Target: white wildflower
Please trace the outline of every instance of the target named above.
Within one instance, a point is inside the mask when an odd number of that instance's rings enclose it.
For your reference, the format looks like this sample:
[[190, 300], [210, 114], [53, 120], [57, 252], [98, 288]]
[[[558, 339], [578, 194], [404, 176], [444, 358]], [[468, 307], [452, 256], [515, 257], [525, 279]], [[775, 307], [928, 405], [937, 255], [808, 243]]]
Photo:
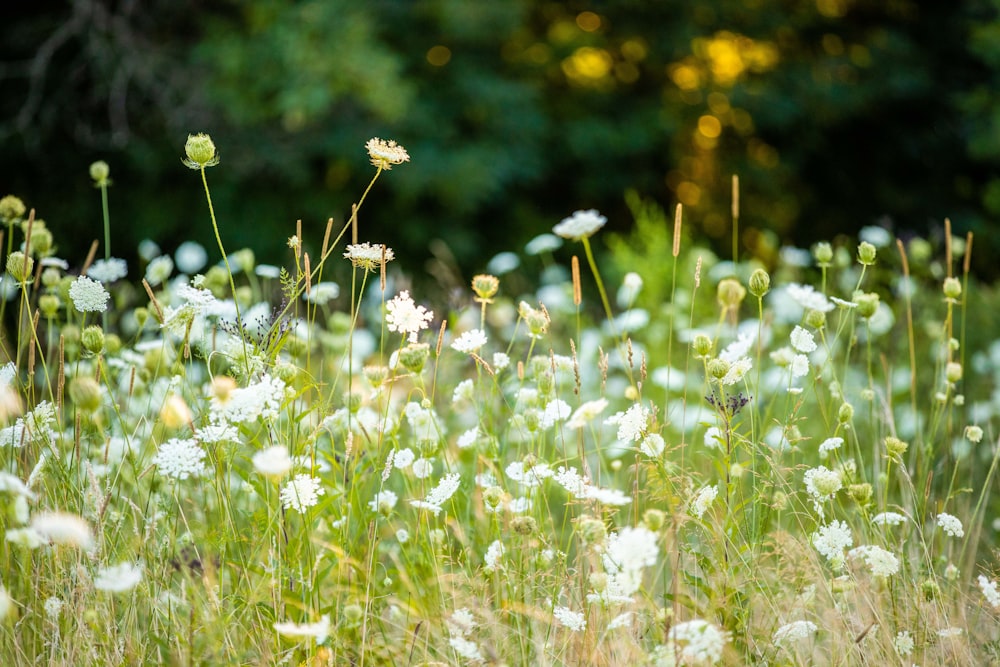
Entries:
[[417, 343], [417, 334], [422, 330], [427, 328], [429, 323], [433, 318], [433, 312], [415, 304], [408, 292], [404, 290], [387, 303], [385, 320], [389, 332], [395, 332], [406, 334], [410, 342]]
[[636, 403], [623, 413], [621, 412], [607, 419], [605, 423], [618, 425], [617, 438], [622, 441], [629, 442], [634, 442], [639, 440], [645, 433], [648, 426], [649, 414], [649, 410], [638, 403]]
[[413, 462], [411, 468], [412, 474], [418, 479], [424, 479], [430, 476], [433, 472], [433, 461], [430, 459], [424, 458], [420, 458]]
[[829, 561], [833, 567], [838, 569], [844, 564], [844, 550], [853, 546], [853, 537], [846, 523], [842, 521], [833, 521], [832, 523], [820, 527], [817, 532], [812, 534], [811, 538], [816, 550]]
[[480, 432], [478, 427], [473, 427], [460, 434], [456, 441], [456, 446], [460, 449], [467, 449], [473, 446], [481, 436]]
[[960, 538], [964, 536], [964, 530], [961, 521], [956, 517], [947, 513], [938, 513], [936, 521], [938, 526], [947, 534], [953, 537]]
[[404, 449], [396, 450], [392, 456], [392, 465], [397, 469], [404, 470], [410, 466], [415, 460], [415, 455], [411, 448], [402, 448]]
[[566, 607], [560, 606], [553, 607], [553, 615], [559, 624], [575, 632], [583, 631], [586, 627], [586, 618], [584, 614], [579, 612], [575, 612]]
[[266, 374], [261, 377], [260, 381], [244, 388], [237, 388], [230, 391], [224, 399], [214, 395], [211, 400], [211, 407], [214, 419], [218, 421], [227, 421], [235, 423], [246, 423], [260, 418], [273, 419], [277, 416], [284, 397], [286, 385], [281, 379]]
[[706, 486], [699, 490], [693, 499], [690, 504], [689, 512], [700, 520], [718, 495], [718, 485]]
[[193, 274], [201, 270], [207, 264], [208, 256], [206, 249], [199, 243], [192, 241], [185, 241], [178, 246], [174, 254], [174, 258], [178, 269], [182, 272], [188, 274]]
[[107, 305], [110, 295], [101, 284], [85, 276], [80, 276], [70, 285], [69, 294], [76, 310], [80, 312], [103, 312], [107, 309]]
[[139, 584], [143, 576], [143, 570], [141, 566], [128, 562], [123, 562], [117, 565], [100, 569], [94, 579], [94, 587], [98, 590], [114, 593], [120, 593], [130, 591]]
[[152, 286], [158, 286], [169, 278], [174, 268], [173, 260], [167, 255], [162, 255], [155, 258], [148, 264], [145, 276], [148, 283]]
[[206, 453], [196, 440], [173, 438], [160, 445], [153, 461], [161, 475], [177, 480], [184, 480], [191, 476], [198, 476], [206, 470], [204, 461]]
[[492, 572], [496, 570], [505, 551], [503, 544], [499, 540], [495, 540], [488, 548], [484, 557], [484, 569], [489, 572]]
[[292, 469], [293, 463], [289, 455], [288, 449], [283, 445], [276, 445], [264, 449], [254, 454], [252, 458], [252, 463], [256, 471], [261, 474], [270, 477], [282, 477]]
[[1000, 608], [1000, 592], [996, 581], [993, 581], [983, 575], [979, 575], [978, 580], [978, 584], [984, 596], [989, 604], [995, 608]]
[[311, 286], [309, 291], [303, 294], [303, 299], [309, 302], [322, 306], [337, 298], [340, 293], [340, 288], [337, 283], [329, 281], [322, 281]]
[[393, 165], [398, 165], [408, 161], [410, 158], [408, 153], [404, 147], [398, 144], [393, 140], [383, 140], [375, 136], [367, 141], [365, 147], [371, 161], [372, 165], [385, 170], [390, 170]]
[[665, 448], [665, 442], [662, 436], [654, 433], [646, 435], [641, 441], [639, 445], [639, 451], [643, 454], [651, 458], [656, 458], [661, 455]]
[[444, 503], [451, 498], [460, 486], [460, 475], [457, 473], [451, 473], [442, 478], [438, 483], [428, 494], [423, 501], [415, 500], [411, 500], [410, 504], [416, 507], [431, 510], [435, 516], [440, 512]]
[[553, 228], [553, 232], [559, 236], [571, 240], [581, 240], [594, 234], [606, 224], [607, 218], [601, 215], [594, 209], [576, 211], [569, 217], [565, 218]]
[[566, 423], [566, 428], [578, 429], [584, 426], [599, 415], [608, 406], [608, 402], [605, 398], [600, 398], [595, 400], [585, 402], [576, 409]]
[[273, 628], [279, 635], [290, 638], [299, 639], [313, 639], [319, 643], [323, 642], [330, 634], [331, 623], [328, 615], [323, 615], [320, 620], [314, 623], [303, 623], [299, 624], [291, 622], [284, 622], [274, 623]]
[[730, 386], [742, 381], [746, 374], [752, 367], [752, 360], [748, 357], [741, 357], [731, 363], [726, 373], [720, 380], [721, 384], [726, 386]]
[[343, 255], [346, 258], [356, 267], [368, 271], [373, 271], [380, 270], [383, 262], [388, 262], [394, 260], [394, 253], [392, 249], [382, 244], [371, 244], [367, 242], [359, 244], [348, 244]]
[[819, 446], [818, 450], [820, 459], [826, 459], [831, 451], [835, 451], [843, 445], [844, 439], [840, 437], [831, 437], [824, 440]]
[[894, 512], [884, 512], [874, 516], [871, 521], [875, 525], [886, 525], [895, 526], [900, 525], [906, 522], [906, 518], [904, 515]]
[[796, 325], [790, 336], [791, 345], [798, 352], [807, 354], [816, 350], [817, 346], [812, 333], [800, 326]]
[[713, 665], [721, 661], [726, 643], [729, 641], [729, 634], [714, 624], [701, 619], [694, 619], [671, 626], [669, 637], [681, 665]]
[[485, 333], [480, 329], [472, 329], [461, 334], [459, 338], [452, 342], [451, 347], [459, 352], [471, 354], [476, 353], [488, 342]]
[[494, 371], [499, 371], [504, 369], [510, 365], [510, 357], [506, 353], [500, 352], [494, 353], [492, 358]]
[[394, 508], [398, 502], [398, 498], [397, 494], [390, 490], [386, 489], [382, 489], [376, 493], [374, 497], [368, 503], [369, 508], [374, 512], [380, 512], [386, 514]]
[[909, 631], [905, 630], [897, 633], [897, 634], [893, 640], [893, 646], [898, 655], [905, 657], [911, 654], [914, 648], [914, 641], [912, 635]]
[[111, 283], [123, 278], [127, 275], [127, 264], [125, 260], [117, 258], [96, 260], [89, 268], [86, 273], [87, 276], [101, 283]]
[[786, 290], [788, 295], [798, 304], [806, 310], [815, 310], [826, 313], [833, 310], [834, 306], [827, 299], [824, 295], [818, 292], [810, 285], [801, 285], [793, 283], [787, 286]]
[[777, 629], [772, 637], [773, 643], [778, 647], [810, 638], [819, 630], [814, 622], [799, 620], [782, 626]]
[[42, 512], [33, 517], [30, 527], [33, 531], [48, 541], [55, 544], [68, 545], [88, 550], [93, 546], [93, 535], [90, 525], [82, 518], [76, 515], [60, 512]]
[[307, 508], [314, 506], [318, 503], [319, 497], [325, 494], [325, 489], [322, 488], [320, 480], [307, 474], [299, 474], [285, 484], [280, 493], [280, 499], [283, 507], [303, 514]]

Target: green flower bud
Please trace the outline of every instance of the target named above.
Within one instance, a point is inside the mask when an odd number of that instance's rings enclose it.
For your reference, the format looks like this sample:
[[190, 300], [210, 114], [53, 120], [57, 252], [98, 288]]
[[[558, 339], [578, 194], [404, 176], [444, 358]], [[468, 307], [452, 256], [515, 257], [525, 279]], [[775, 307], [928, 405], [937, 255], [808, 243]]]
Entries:
[[252, 249], [244, 248], [235, 252], [230, 255], [231, 265], [238, 270], [248, 274], [252, 272], [255, 266], [255, 255]]
[[930, 261], [933, 253], [933, 249], [931, 245], [927, 240], [920, 238], [915, 238], [909, 242], [908, 251], [911, 265], [917, 264], [921, 265]]
[[737, 310], [744, 299], [746, 295], [746, 290], [734, 277], [721, 280], [717, 288], [717, 300], [721, 307], [726, 311]]
[[116, 334], [106, 334], [105, 339], [104, 348], [107, 355], [112, 356], [117, 354], [121, 350], [122, 344], [121, 338]]
[[298, 359], [305, 356], [309, 349], [308, 341], [307, 341], [296, 335], [290, 335], [286, 341], [284, 349], [288, 352], [291, 357]]
[[550, 322], [550, 318], [547, 312], [544, 308], [536, 309], [531, 306], [525, 301], [520, 301], [518, 309], [519, 316], [525, 321], [530, 335], [534, 338], [539, 338], [547, 333]]
[[591, 587], [596, 591], [600, 592], [606, 590], [608, 583], [608, 576], [604, 572], [590, 572], [588, 580]]
[[91, 376], [80, 376], [71, 379], [68, 385], [68, 392], [71, 400], [81, 412], [92, 413], [98, 410], [101, 405], [101, 387]]
[[945, 279], [943, 286], [943, 291], [947, 299], [956, 300], [962, 295], [962, 284], [957, 278], [949, 277]]
[[908, 449], [908, 444], [898, 438], [891, 436], [885, 438], [884, 443], [887, 454], [890, 458], [897, 458], [902, 456]]
[[149, 318], [150, 313], [148, 309], [144, 307], [138, 307], [134, 309], [133, 314], [136, 320], [139, 330], [142, 330]]
[[708, 374], [713, 378], [718, 380], [724, 377], [729, 372], [730, 364], [722, 359], [716, 358], [709, 361], [707, 365]]
[[860, 506], [866, 506], [870, 501], [873, 494], [873, 488], [871, 484], [867, 483], [861, 483], [859, 484], [851, 484], [848, 488], [848, 495]]
[[98, 354], [103, 351], [105, 342], [104, 332], [100, 326], [96, 325], [92, 325], [87, 327], [82, 331], [81, 338], [83, 348], [92, 354]]
[[537, 408], [530, 408], [525, 410], [523, 414], [525, 426], [528, 431], [534, 433], [540, 428], [542, 414]]
[[964, 435], [970, 442], [978, 444], [982, 440], [984, 433], [982, 428], [977, 425], [967, 425], [964, 430]]
[[202, 133], [194, 135], [189, 135], [185, 145], [185, 149], [186, 159], [183, 160], [186, 165], [193, 169], [201, 169], [219, 164], [219, 156], [215, 145], [209, 135]]
[[662, 510], [652, 509], [647, 509], [643, 516], [643, 521], [647, 528], [652, 531], [655, 532], [659, 531], [665, 523], [666, 515]]
[[817, 310], [809, 310], [805, 316], [805, 323], [810, 327], [818, 330], [824, 328], [826, 323], [826, 315], [824, 312]]
[[9, 275], [19, 283], [27, 282], [31, 277], [34, 266], [34, 260], [30, 257], [26, 257], [24, 253], [20, 251], [16, 251], [9, 254], [6, 263], [6, 269]]
[[947, 381], [953, 385], [962, 379], [963, 371], [962, 364], [955, 362], [950, 362], [946, 364], [945, 375]]
[[692, 347], [697, 358], [703, 358], [709, 356], [713, 348], [713, 342], [706, 334], [697, 334], [693, 340]]
[[866, 319], [870, 318], [877, 312], [879, 304], [879, 295], [875, 293], [859, 293], [854, 295], [854, 300], [858, 305], [857, 310], [859, 314]]
[[875, 263], [877, 252], [875, 246], [868, 242], [861, 242], [858, 247], [858, 260], [862, 265], [869, 266]]
[[499, 282], [498, 278], [492, 275], [484, 274], [479, 274], [473, 277], [471, 284], [472, 289], [476, 296], [475, 301], [482, 303], [491, 303], [499, 288]]
[[45, 294], [39, 297], [39, 308], [42, 315], [45, 319], [54, 319], [58, 313], [61, 306], [61, 301], [58, 296], [51, 294]]
[[71, 324], [67, 324], [62, 328], [61, 333], [64, 340], [64, 344], [68, 346], [71, 345], [78, 345], [80, 341], [81, 333], [78, 326]]
[[108, 163], [102, 160], [99, 160], [92, 163], [89, 168], [90, 177], [95, 181], [95, 185], [99, 187], [110, 185], [109, 179], [110, 169]]
[[375, 388], [380, 387], [387, 378], [390, 370], [387, 367], [379, 365], [364, 366], [363, 372], [369, 383]]
[[583, 543], [589, 545], [603, 543], [607, 536], [607, 529], [603, 522], [594, 518], [585, 516], [580, 518], [577, 524], [577, 531]]
[[511, 529], [517, 534], [526, 536], [534, 533], [537, 529], [537, 523], [533, 517], [525, 515], [517, 515], [511, 521]]
[[538, 391], [540, 396], [550, 396], [555, 386], [555, 379], [550, 369], [537, 376], [536, 381]]
[[48, 288], [55, 288], [59, 283], [62, 277], [60, 272], [57, 268], [51, 267], [43, 269], [41, 276], [42, 285]]
[[228, 291], [229, 287], [228, 278], [225, 268], [217, 266], [213, 266], [208, 269], [204, 276], [203, 287], [212, 292], [212, 294], [218, 298], [223, 298], [228, 295]]
[[854, 414], [854, 408], [849, 402], [843, 402], [838, 410], [838, 423], [845, 424], [852, 421]]
[[429, 356], [429, 344], [425, 343], [410, 343], [399, 351], [398, 359], [400, 364], [408, 371], [415, 374], [419, 374], [422, 370]]
[[346, 392], [344, 396], [344, 401], [350, 413], [357, 413], [362, 406], [363, 402], [363, 395], [359, 392]]
[[286, 362], [282, 362], [275, 365], [274, 370], [274, 376], [281, 380], [287, 385], [291, 385], [298, 374], [299, 370], [295, 365]]
[[484, 503], [490, 508], [493, 509], [497, 508], [504, 499], [504, 492], [499, 486], [490, 486], [483, 490], [482, 495]]
[[821, 267], [827, 267], [831, 264], [834, 255], [831, 245], [827, 242], [819, 242], [813, 246], [813, 255], [817, 263]]
[[343, 609], [344, 619], [349, 626], [357, 625], [363, 619], [363, 609], [359, 604], [354, 603], [346, 605]]
[[26, 207], [22, 200], [18, 197], [13, 195], [8, 195], [0, 199], [0, 220], [9, 227], [19, 221], [26, 212]]
[[928, 578], [921, 582], [921, 590], [924, 596], [927, 601], [932, 601], [939, 597], [940, 593], [940, 588], [936, 581], [933, 579]]
[[54, 247], [52, 233], [45, 227], [37, 228], [32, 228], [31, 239], [29, 250], [39, 256], [44, 257], [50, 255]]
[[750, 293], [759, 299], [768, 293], [770, 289], [770, 278], [768, 274], [765, 270], [758, 268], [751, 274], [749, 281], [749, 289]]

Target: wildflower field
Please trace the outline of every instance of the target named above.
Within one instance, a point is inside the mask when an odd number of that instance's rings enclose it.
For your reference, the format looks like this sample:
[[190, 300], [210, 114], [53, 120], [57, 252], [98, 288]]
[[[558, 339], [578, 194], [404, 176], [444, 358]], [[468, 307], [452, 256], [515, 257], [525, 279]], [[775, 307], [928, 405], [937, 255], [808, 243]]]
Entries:
[[946, 220], [939, 239], [895, 239], [878, 227], [807, 249], [785, 247], [769, 265], [739, 254], [739, 198], [734, 179], [733, 256], [724, 261], [698, 240], [694, 222], [629, 194], [634, 231], [611, 235], [598, 211], [576, 211], [520, 249], [500, 253], [456, 298], [434, 300], [394, 267], [393, 238], [368, 239], [357, 211], [374, 206], [396, 169], [420, 168], [401, 145], [373, 138], [366, 144], [374, 175], [348, 220], [290, 229], [285, 266], [257, 265], [250, 250], [226, 250], [226, 213], [212, 206], [210, 180], [220, 155], [208, 135], [191, 135], [183, 158], [218, 247], [183, 242], [172, 256], [146, 241], [138, 268], [113, 257], [108, 165], [91, 166], [105, 218], [89, 257], [60, 258], [41, 203], [0, 199], [6, 261], [0, 317], [6, 325], [0, 374], [0, 517], [0, 665], [980, 665], [1000, 663], [996, 477], [1000, 368], [996, 291], [968, 274], [973, 237], [954, 237]]

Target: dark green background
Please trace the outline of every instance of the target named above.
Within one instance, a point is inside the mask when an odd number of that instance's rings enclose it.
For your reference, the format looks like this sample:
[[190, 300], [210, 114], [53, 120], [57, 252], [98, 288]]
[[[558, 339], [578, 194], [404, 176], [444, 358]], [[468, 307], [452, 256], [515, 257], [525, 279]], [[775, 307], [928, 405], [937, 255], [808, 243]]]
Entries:
[[[180, 163], [187, 133], [208, 131], [220, 148], [222, 163], [208, 172], [227, 249], [250, 245], [264, 261], [284, 262], [296, 218], [303, 218], [308, 242], [318, 245], [327, 216], [342, 221], [373, 172], [362, 146], [372, 136], [396, 139], [409, 150], [413, 161], [384, 175], [362, 213], [362, 239], [390, 244], [405, 270], [420, 271], [432, 238], [444, 238], [463, 272], [480, 269], [491, 254], [519, 245], [578, 208], [599, 208], [620, 231], [632, 222], [622, 196], [629, 187], [671, 209], [680, 196], [691, 228], [715, 239], [728, 256], [731, 174], [742, 178], [742, 252], [764, 254], [776, 241], [804, 244], [871, 224], [885, 224], [901, 235], [939, 233], [943, 218], [951, 217], [957, 233], [976, 232], [975, 266], [993, 275], [1000, 241], [989, 233], [1000, 210], [1000, 105], [995, 94], [1000, 62], [1000, 26], [996, 2], [917, 3], [900, 0], [748, 0], [572, 2], [401, 0], [97, 2], [33, 3], [31, 12], [8, 16], [1, 26], [0, 189], [23, 197], [53, 229], [64, 256], [79, 264], [91, 239], [102, 237], [99, 196], [86, 174], [91, 160], [106, 159], [112, 167], [113, 254], [131, 256], [139, 239], [150, 236], [169, 250], [186, 238], [213, 241], [198, 176]], [[722, 129], [715, 142], [698, 133], [699, 118], [704, 125]]]

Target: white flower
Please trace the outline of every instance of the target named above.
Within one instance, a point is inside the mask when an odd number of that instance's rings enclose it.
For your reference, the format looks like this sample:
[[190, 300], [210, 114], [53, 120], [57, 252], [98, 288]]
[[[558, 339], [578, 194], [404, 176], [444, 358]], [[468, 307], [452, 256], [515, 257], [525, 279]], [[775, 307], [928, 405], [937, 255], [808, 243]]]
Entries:
[[614, 578], [614, 582], [621, 595], [629, 596], [638, 591], [641, 585], [643, 568], [655, 565], [659, 554], [657, 535], [644, 526], [626, 527], [620, 531], [609, 536], [603, 558], [605, 569], [608, 575]]
[[484, 569], [488, 572], [493, 572], [498, 566], [501, 558], [505, 552], [505, 549], [500, 540], [495, 540], [488, 548], [484, 557]]
[[387, 513], [395, 507], [398, 501], [398, 495], [389, 489], [382, 489], [376, 493], [372, 500], [367, 504], [372, 511]]
[[791, 358], [790, 368], [791, 374], [793, 378], [803, 377], [808, 374], [810, 365], [808, 357], [803, 354], [796, 354]]
[[459, 636], [453, 636], [449, 638], [449, 644], [458, 655], [472, 663], [482, 663], [485, 659], [477, 644], [474, 642]]
[[791, 345], [797, 351], [801, 353], [809, 353], [816, 350], [817, 346], [812, 333], [797, 325], [793, 330], [790, 336]]
[[60, 597], [53, 596], [46, 599], [43, 606], [46, 615], [49, 619], [54, 621], [57, 620], [65, 603]]
[[189, 274], [193, 274], [199, 271], [206, 265], [208, 257], [206, 250], [201, 244], [193, 241], [185, 241], [178, 246], [175, 252], [174, 256], [178, 269], [182, 272]]
[[480, 433], [478, 427], [472, 427], [464, 432], [457, 438], [456, 445], [459, 449], [466, 449], [472, 447], [480, 437]]
[[795, 642], [810, 638], [817, 632], [818, 629], [814, 622], [800, 620], [779, 627], [775, 632], [772, 638], [773, 643], [779, 647], [787, 643]]
[[532, 464], [526, 466], [523, 461], [514, 461], [505, 468], [505, 473], [508, 478], [526, 487], [531, 488], [539, 486], [542, 480], [552, 476], [552, 470], [548, 464], [540, 461], [537, 461]]
[[117, 258], [96, 260], [89, 268], [86, 273], [87, 276], [101, 283], [110, 283], [125, 277], [127, 274], [127, 264], [125, 260]]
[[320, 496], [324, 495], [325, 491], [321, 486], [320, 480], [307, 474], [299, 474], [287, 483], [280, 492], [280, 498], [282, 505], [285, 509], [291, 509], [300, 513], [304, 513], [306, 509], [316, 505]]
[[507, 510], [513, 514], [521, 514], [530, 511], [533, 506], [533, 501], [527, 497], [519, 497], [511, 500], [507, 505]]
[[210, 403], [214, 419], [221, 421], [228, 421], [236, 423], [246, 423], [260, 418], [269, 419], [274, 419], [277, 415], [284, 397], [286, 384], [280, 379], [266, 374], [261, 377], [260, 381], [245, 388], [237, 388], [230, 391], [224, 400], [214, 395]]
[[467, 608], [461, 608], [454, 611], [452, 615], [446, 621], [446, 625], [450, 636], [466, 637], [479, 625], [472, 614]]
[[351, 261], [354, 266], [369, 271], [374, 271], [381, 268], [382, 263], [394, 260], [394, 254], [393, 250], [382, 244], [371, 244], [366, 242], [359, 244], [351, 244], [346, 247], [346, 252], [342, 255]]
[[161, 475], [178, 480], [184, 480], [191, 476], [197, 476], [205, 471], [204, 460], [206, 453], [196, 440], [173, 438], [159, 446], [157, 453], [153, 460]]
[[873, 517], [871, 522], [875, 525], [891, 525], [893, 526], [900, 525], [906, 522], [906, 518], [904, 515], [894, 512], [883, 512]]
[[69, 295], [77, 311], [82, 312], [104, 312], [107, 308], [107, 301], [111, 297], [101, 284], [85, 276], [80, 276], [70, 285]]
[[456, 350], [463, 353], [473, 353], [477, 352], [488, 342], [485, 333], [479, 329], [472, 329], [461, 334], [459, 338], [452, 342], [451, 347]]
[[506, 353], [500, 352], [494, 353], [492, 358], [494, 371], [500, 371], [510, 365], [510, 357]]
[[142, 579], [143, 573], [142, 567], [129, 562], [123, 562], [117, 565], [101, 569], [94, 579], [94, 587], [98, 590], [115, 593], [127, 592], [136, 587]]
[[292, 622], [280, 622], [273, 625], [275, 631], [280, 635], [291, 638], [311, 638], [318, 642], [322, 642], [329, 636], [330, 628], [330, 620], [328, 615], [323, 615], [320, 620], [314, 623], [297, 624]]
[[537, 255], [554, 251], [561, 247], [563, 242], [560, 238], [550, 233], [543, 233], [530, 240], [525, 246], [525, 252], [530, 255]]
[[605, 398], [600, 398], [595, 400], [585, 402], [576, 409], [566, 423], [566, 428], [578, 429], [584, 426], [599, 415], [608, 406], [608, 402]]
[[834, 521], [827, 525], [821, 526], [817, 532], [812, 534], [811, 539], [818, 552], [830, 561], [834, 568], [842, 567], [844, 560], [844, 549], [851, 547], [853, 543], [853, 537], [846, 523], [842, 521]]
[[594, 234], [607, 223], [607, 218], [601, 215], [594, 209], [577, 211], [554, 226], [553, 231], [557, 236], [572, 240], [581, 240]]
[[689, 509], [690, 513], [700, 520], [704, 514], [718, 495], [718, 485], [706, 486], [699, 490], [695, 497], [691, 502]]
[[11, 493], [12, 495], [19, 496], [29, 499], [34, 500], [35, 495], [21, 479], [7, 472], [0, 471], [0, 493]]
[[964, 530], [961, 521], [956, 517], [947, 513], [938, 513], [936, 521], [938, 526], [947, 534], [953, 537], [960, 538], [964, 536]]
[[838, 471], [830, 470], [823, 466], [807, 470], [804, 476], [804, 480], [807, 492], [812, 496], [814, 508], [818, 515], [822, 518], [824, 514], [821, 503], [831, 500], [842, 487], [842, 477]]
[[393, 165], [398, 165], [408, 161], [410, 158], [407, 151], [403, 146], [399, 145], [393, 140], [383, 140], [377, 137], [374, 137], [366, 142], [365, 148], [369, 155], [372, 165], [385, 170], [390, 170]]
[[630, 625], [635, 614], [631, 610], [618, 615], [609, 622], [607, 626], [607, 630], [611, 630]]
[[410, 466], [415, 460], [415, 453], [409, 448], [404, 448], [394, 452], [392, 462], [394, 467], [400, 470], [404, 470]]
[[643, 454], [651, 458], [659, 457], [662, 453], [665, 447], [665, 442], [662, 436], [658, 434], [647, 434], [641, 441], [639, 447], [639, 451]]
[[451, 473], [442, 478], [437, 485], [431, 490], [423, 501], [417, 500], [411, 500], [410, 504], [416, 507], [431, 510], [435, 516], [440, 512], [444, 503], [451, 498], [460, 485], [460, 475], [457, 473]]
[[152, 286], [156, 286], [162, 283], [168, 279], [172, 272], [174, 267], [173, 260], [167, 255], [162, 255], [151, 260], [147, 268], [145, 277], [148, 283]]
[[742, 381], [747, 372], [751, 371], [752, 365], [752, 360], [748, 357], [741, 357], [731, 363], [727, 372], [720, 380], [721, 384], [726, 386], [730, 386]]
[[904, 630], [897, 633], [893, 641], [893, 645], [898, 655], [905, 657], [909, 655], [914, 649], [914, 641], [912, 635], [909, 631]]
[[402, 333], [407, 335], [410, 342], [416, 342], [418, 332], [427, 328], [429, 323], [433, 318], [433, 313], [422, 306], [417, 306], [409, 295], [408, 291], [404, 290], [387, 303], [385, 320], [389, 331]]
[[586, 627], [586, 617], [581, 613], [573, 611], [566, 607], [560, 606], [553, 607], [553, 615], [559, 624], [575, 632], [583, 631]]
[[693, 619], [689, 621], [679, 623], [671, 627], [669, 638], [682, 665], [713, 665], [721, 661], [725, 645], [729, 640], [729, 634], [713, 624], [701, 619]]
[[749, 355], [750, 349], [756, 339], [756, 332], [744, 331], [738, 334], [737, 339], [729, 344], [717, 357], [731, 364]]
[[594, 500], [601, 504], [615, 506], [623, 506], [631, 503], [631, 498], [621, 491], [613, 488], [603, 488], [587, 485], [581, 497]]
[[34, 516], [30, 525], [31, 529], [44, 539], [52, 543], [74, 546], [88, 551], [93, 545], [93, 535], [90, 525], [79, 516], [60, 512], [42, 512]]
[[887, 577], [897, 573], [900, 565], [898, 558], [890, 552], [880, 547], [871, 545], [863, 545], [851, 550], [848, 555], [855, 558], [859, 557], [863, 558], [874, 576]]
[[398, 542], [402, 544], [409, 540], [409, 532], [405, 529], [400, 528], [396, 531], [395, 535]]
[[548, 402], [539, 420], [539, 427], [542, 429], [547, 429], [559, 422], [566, 420], [570, 415], [571, 409], [569, 405], [561, 399], [555, 399]]
[[303, 298], [307, 301], [321, 306], [338, 297], [340, 293], [340, 289], [338, 283], [327, 281], [323, 281], [311, 286], [309, 291], [303, 294]]
[[617, 438], [622, 441], [629, 442], [637, 441], [644, 435], [648, 425], [649, 415], [649, 410], [640, 404], [636, 403], [623, 413], [620, 412], [606, 420], [606, 423], [618, 425]]
[[420, 458], [413, 462], [411, 469], [414, 476], [418, 479], [424, 479], [430, 476], [433, 472], [433, 461], [430, 459], [424, 458]]
[[824, 440], [819, 446], [818, 450], [820, 459], [824, 459], [828, 457], [829, 453], [838, 449], [843, 445], [844, 439], [840, 437], [832, 437]]
[[786, 286], [787, 294], [797, 303], [806, 310], [816, 310], [824, 313], [833, 310], [834, 305], [828, 301], [824, 295], [818, 292], [810, 285], [800, 285], [793, 283]]
[[5, 538], [7, 542], [20, 546], [27, 549], [35, 549], [47, 543], [49, 541], [32, 527], [27, 528], [7, 529], [5, 533]]
[[715, 425], [707, 428], [703, 438], [703, 442], [706, 447], [710, 449], [721, 449], [724, 442], [724, 435], [721, 429]]
[[271, 477], [280, 477], [286, 474], [292, 469], [293, 463], [289, 455], [288, 449], [283, 445], [275, 445], [259, 451], [252, 456], [252, 463], [256, 471], [263, 475]]
[[10, 613], [10, 612], [14, 607], [14, 602], [10, 595], [4, 586], [0, 585], [0, 621], [4, 620]]
[[473, 380], [469, 379], [465, 379], [458, 384], [453, 391], [452, 398], [452, 403], [455, 404], [467, 403], [472, 401], [475, 397]]
[[996, 581], [992, 581], [983, 575], [979, 575], [978, 580], [978, 584], [984, 596], [989, 604], [995, 608], [1000, 608], [1000, 594]]

